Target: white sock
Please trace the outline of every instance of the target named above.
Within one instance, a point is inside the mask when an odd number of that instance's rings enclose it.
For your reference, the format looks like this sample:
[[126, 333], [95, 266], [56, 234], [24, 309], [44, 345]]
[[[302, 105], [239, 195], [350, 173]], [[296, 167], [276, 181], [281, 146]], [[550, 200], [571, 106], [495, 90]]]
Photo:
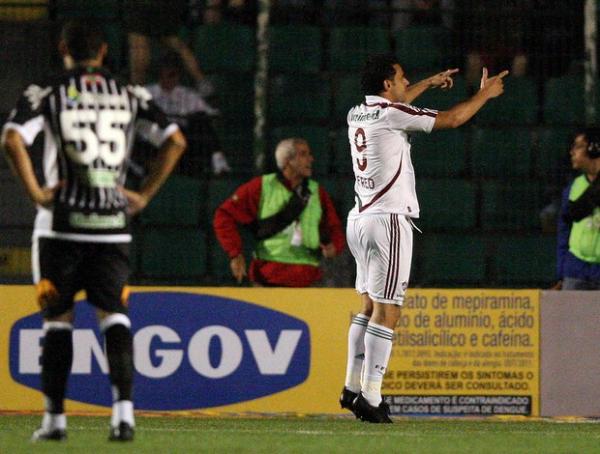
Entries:
[[387, 368], [392, 348], [392, 344], [393, 330], [381, 325], [370, 322], [367, 327], [364, 339], [365, 347], [365, 356], [361, 387], [361, 391], [364, 396], [371, 406], [379, 406], [382, 400], [381, 393], [381, 387], [384, 375]]
[[119, 400], [121, 401], [114, 402], [112, 408], [111, 427], [117, 427], [121, 422], [125, 422], [134, 427], [135, 423], [133, 407], [133, 402], [128, 400]]
[[42, 428], [45, 430], [50, 431], [58, 429], [66, 430], [66, 416], [64, 413], [60, 414], [56, 414], [45, 412], [43, 416], [42, 423]]
[[348, 350], [345, 386], [347, 389], [355, 393], [359, 393], [361, 386], [360, 382], [365, 350], [364, 337], [368, 322], [370, 318], [363, 314], [359, 313], [353, 319], [348, 332]]

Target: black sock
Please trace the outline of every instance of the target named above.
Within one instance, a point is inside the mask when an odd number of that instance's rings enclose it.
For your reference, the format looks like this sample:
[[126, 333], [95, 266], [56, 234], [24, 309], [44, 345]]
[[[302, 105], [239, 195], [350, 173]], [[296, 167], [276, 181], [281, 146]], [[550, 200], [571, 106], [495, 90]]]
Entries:
[[114, 324], [105, 331], [106, 351], [109, 366], [111, 383], [118, 390], [118, 396], [115, 400], [132, 400], [133, 354], [132, 338], [130, 329], [122, 324]]
[[45, 335], [42, 354], [42, 368], [41, 375], [42, 391], [48, 399], [46, 410], [50, 413], [59, 414], [64, 412], [64, 399], [68, 377], [72, 366], [73, 352], [72, 331], [68, 329], [49, 329]]

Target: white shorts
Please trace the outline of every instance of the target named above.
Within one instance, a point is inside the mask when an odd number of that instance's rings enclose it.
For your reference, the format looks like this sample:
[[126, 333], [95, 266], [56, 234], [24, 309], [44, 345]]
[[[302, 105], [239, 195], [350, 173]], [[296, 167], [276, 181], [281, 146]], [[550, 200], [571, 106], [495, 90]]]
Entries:
[[397, 214], [376, 214], [348, 218], [347, 229], [347, 240], [349, 248], [355, 259], [357, 268], [356, 289], [360, 294], [367, 293], [372, 300], [381, 303], [402, 305], [409, 278], [411, 265], [413, 240], [412, 224], [405, 215]]

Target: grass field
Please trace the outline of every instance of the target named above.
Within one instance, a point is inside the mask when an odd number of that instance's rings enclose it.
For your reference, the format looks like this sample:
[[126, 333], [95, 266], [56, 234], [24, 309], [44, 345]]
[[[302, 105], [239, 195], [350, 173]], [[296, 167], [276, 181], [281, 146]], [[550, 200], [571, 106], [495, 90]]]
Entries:
[[107, 442], [108, 417], [70, 416], [68, 422], [68, 441], [64, 443], [49, 442], [33, 444], [28, 441], [31, 433], [39, 425], [40, 417], [36, 415], [0, 416], [0, 453], [73, 452], [101, 454], [110, 452], [153, 453], [237, 452], [276, 453], [284, 452], [355, 453], [474, 453], [600, 453], [600, 425], [592, 422], [564, 423], [549, 421], [512, 421], [448, 419], [444, 420], [418, 419], [398, 419], [394, 425], [374, 425], [359, 422], [349, 418], [233, 418], [137, 417], [136, 441], [131, 444], [116, 444]]

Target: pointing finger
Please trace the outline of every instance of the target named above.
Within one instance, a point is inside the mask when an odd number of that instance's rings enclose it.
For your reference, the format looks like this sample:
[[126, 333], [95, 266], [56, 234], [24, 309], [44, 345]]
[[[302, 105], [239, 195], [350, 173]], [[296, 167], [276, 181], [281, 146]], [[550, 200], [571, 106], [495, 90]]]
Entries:
[[500, 74], [499, 73], [497, 77], [501, 79], [508, 75], [509, 73], [509, 71], [507, 70], [502, 71]]
[[449, 69], [445, 71], [445, 74], [448, 76], [455, 74], [455, 73], [459, 72], [459, 69], [457, 68], [452, 68], [454, 69]]

